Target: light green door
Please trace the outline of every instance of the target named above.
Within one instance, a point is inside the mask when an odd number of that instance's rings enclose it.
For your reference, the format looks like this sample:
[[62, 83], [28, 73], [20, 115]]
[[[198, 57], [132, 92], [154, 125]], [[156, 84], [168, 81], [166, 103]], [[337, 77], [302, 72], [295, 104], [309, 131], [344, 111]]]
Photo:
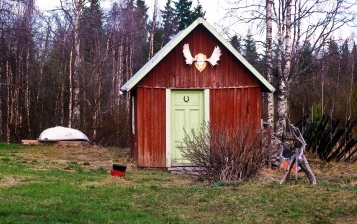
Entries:
[[177, 146], [183, 144], [183, 139], [185, 135], [185, 132], [190, 133], [192, 129], [196, 130], [200, 129], [204, 119], [204, 97], [203, 90], [172, 90], [171, 93], [171, 153], [172, 165], [180, 165], [191, 164], [188, 160], [182, 157], [181, 153]]

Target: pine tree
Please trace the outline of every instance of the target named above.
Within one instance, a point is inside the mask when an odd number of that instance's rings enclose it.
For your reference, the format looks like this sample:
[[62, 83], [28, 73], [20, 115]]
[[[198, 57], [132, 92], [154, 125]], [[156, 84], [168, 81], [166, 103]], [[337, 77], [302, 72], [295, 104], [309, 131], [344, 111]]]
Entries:
[[134, 48], [133, 63], [134, 61], [133, 67], [134, 73], [137, 71], [147, 62], [149, 49], [148, 36], [150, 26], [149, 23], [148, 8], [145, 4], [145, 0], [136, 0], [136, 3], [134, 7], [134, 19], [133, 23], [135, 24], [135, 30], [134, 28], [135, 33], [134, 38]]
[[95, 41], [96, 35], [99, 36], [102, 34], [102, 20], [103, 14], [101, 11], [99, 0], [90, 0], [90, 2], [89, 6], [85, 7], [83, 10], [83, 15], [81, 21], [82, 22], [81, 27], [81, 41], [83, 46], [84, 56], [84, 61], [88, 63], [91, 63], [94, 58], [93, 58], [96, 50], [94, 44], [95, 46]]
[[350, 52], [349, 47], [349, 43], [348, 39], [346, 39], [340, 48], [340, 65], [339, 63], [340, 71], [340, 79], [341, 79], [339, 88], [342, 90], [338, 91], [341, 93], [341, 98], [340, 102], [343, 109], [344, 105], [344, 104], [342, 102], [346, 103], [345, 105], [347, 105], [346, 109], [342, 110], [343, 111], [347, 111], [345, 112], [347, 116], [351, 116], [352, 111], [351, 110], [352, 108], [351, 103], [353, 91], [354, 84], [353, 83], [354, 81], [352, 65], [353, 64], [352, 59], [352, 52]]
[[[101, 10], [99, 0], [89, 0], [90, 4], [83, 9], [83, 16], [81, 22], [81, 31], [80, 36], [81, 48], [83, 48], [83, 61], [84, 65], [82, 71], [82, 77], [86, 77], [88, 81], [81, 84], [81, 94], [87, 97], [88, 101], [85, 103], [81, 103], [80, 109], [81, 109], [81, 122], [83, 129], [87, 124], [87, 122], [93, 124], [94, 128], [92, 130], [92, 142], [97, 142], [97, 134], [98, 132], [96, 127], [101, 123], [101, 115], [100, 110], [104, 105], [101, 98], [106, 90], [103, 88], [104, 80], [101, 72], [105, 63], [101, 63], [106, 60], [106, 40], [102, 24], [103, 14]], [[88, 111], [92, 115], [88, 117]]]
[[340, 73], [339, 70], [339, 57], [340, 59], [339, 49], [338, 45], [335, 40], [331, 39], [328, 45], [328, 50], [327, 72], [328, 77], [333, 79], [334, 81], [338, 83], [340, 81], [339, 78]]
[[246, 39], [244, 39], [244, 53], [245, 57], [249, 63], [253, 65], [254, 66], [256, 66], [257, 62], [258, 55], [257, 52], [256, 44], [252, 34], [248, 33], [246, 37]]
[[235, 35], [229, 40], [231, 41], [229, 41], [232, 46], [240, 53], [241, 53], [241, 46], [242, 48], [241, 43], [241, 39], [236, 35]]
[[136, 0], [136, 5], [134, 10], [135, 10], [137, 16], [138, 21], [142, 22], [141, 26], [144, 26], [146, 30], [147, 29], [148, 23], [148, 19], [149, 17], [147, 13], [148, 11], [148, 7], [146, 5], [144, 0]]
[[177, 33], [178, 26], [178, 22], [175, 10], [172, 6], [172, 2], [171, 0], [167, 0], [164, 10], [161, 10], [161, 12], [163, 20], [163, 39], [161, 43], [161, 48], [167, 43], [168, 43], [171, 38]]
[[351, 52], [352, 67], [352, 71], [354, 78], [354, 80], [357, 80], [357, 45], [354, 41], [353, 46]]
[[205, 19], [205, 17], [206, 11], [203, 11], [202, 5], [200, 4], [200, 0], [198, 0], [197, 5], [194, 9], [193, 13], [192, 18], [193, 21], [191, 22], [195, 21], [197, 18], [201, 17]]
[[348, 40], [345, 40], [341, 47], [341, 61], [340, 65], [341, 71], [340, 71], [342, 76], [347, 77], [345, 76], [349, 77], [349, 74], [351, 70], [350, 64], [351, 66], [350, 59], [350, 53], [348, 44]]
[[312, 43], [308, 42], [307, 43], [303, 45], [300, 55], [298, 59], [299, 68], [300, 72], [301, 70], [300, 75], [303, 80], [309, 80], [309, 75], [311, 75], [313, 71], [312, 68], [315, 65], [311, 62], [313, 61], [313, 57], [311, 49], [311, 44]]
[[[311, 107], [312, 102], [320, 102], [320, 95], [317, 96], [314, 92], [321, 87], [321, 80], [320, 82], [321, 74], [316, 63], [312, 63], [314, 61], [311, 49], [312, 47], [310, 42], [305, 42], [302, 47], [298, 58], [296, 62], [299, 70], [300, 71], [299, 75], [295, 76], [293, 83], [294, 88], [292, 88], [290, 93], [289, 99], [291, 107], [289, 112], [292, 117], [298, 117], [300, 118], [308, 114], [307, 109]], [[314, 109], [321, 111], [321, 102], [319, 107], [313, 106]], [[317, 110], [314, 113], [314, 121], [318, 115]], [[300, 106], [294, 106], [298, 104]]]
[[175, 6], [175, 10], [178, 22], [178, 31], [181, 31], [188, 27], [194, 21], [193, 18], [193, 11], [191, 11], [192, 1], [190, 0], [179, 0], [178, 2], [174, 2]]

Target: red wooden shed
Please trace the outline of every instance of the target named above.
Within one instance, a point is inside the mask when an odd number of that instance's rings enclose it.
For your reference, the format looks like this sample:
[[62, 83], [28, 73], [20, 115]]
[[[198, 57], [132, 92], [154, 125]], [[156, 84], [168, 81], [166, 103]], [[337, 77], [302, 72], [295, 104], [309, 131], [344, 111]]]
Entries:
[[188, 165], [176, 146], [183, 139], [184, 131], [199, 127], [204, 121], [209, 122], [211, 126], [227, 120], [233, 124], [249, 123], [254, 122], [256, 128], [260, 128], [261, 116], [261, 92], [275, 92], [274, 87], [255, 69], [216, 31], [204, 20], [204, 19], [200, 18], [186, 29], [179, 33], [149, 61], [121, 88], [123, 92], [131, 92], [131, 152], [134, 159], [140, 167], [170, 167]]

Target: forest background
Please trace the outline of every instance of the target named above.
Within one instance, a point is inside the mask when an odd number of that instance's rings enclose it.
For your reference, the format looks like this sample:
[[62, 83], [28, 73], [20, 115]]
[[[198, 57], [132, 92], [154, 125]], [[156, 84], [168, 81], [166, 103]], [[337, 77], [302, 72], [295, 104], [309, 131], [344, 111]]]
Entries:
[[[111, 1], [110, 6], [102, 7], [100, 0], [58, 0], [59, 4], [56, 9], [46, 12], [40, 11], [35, 0], [0, 0], [0, 142], [19, 142], [23, 139], [36, 139], [44, 129], [59, 125], [79, 129], [88, 136], [92, 143], [106, 146], [129, 147], [129, 94], [121, 95], [120, 88], [133, 75], [176, 34], [188, 26], [199, 17], [207, 19], [205, 11], [199, 0], [195, 6], [191, 0], [167, 0], [164, 7], [160, 10], [157, 1], [149, 7], [144, 0], [131, 0]], [[263, 75], [278, 89], [274, 94], [263, 94], [263, 119], [275, 124], [277, 130], [284, 128], [283, 120], [290, 119], [293, 123], [306, 115], [310, 120], [317, 119], [325, 113], [345, 119], [357, 116], [357, 52], [356, 37], [353, 31], [356, 27], [356, 2], [343, 0], [332, 1], [326, 0], [315, 1], [309, 0], [258, 0], [254, 1], [226, 0], [227, 5], [223, 19], [212, 25]]]

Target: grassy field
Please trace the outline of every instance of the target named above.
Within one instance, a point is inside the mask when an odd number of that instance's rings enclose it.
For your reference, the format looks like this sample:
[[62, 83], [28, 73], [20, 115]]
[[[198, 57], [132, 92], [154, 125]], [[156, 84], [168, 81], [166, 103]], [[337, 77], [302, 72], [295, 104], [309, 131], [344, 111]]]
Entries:
[[[131, 161], [127, 150], [111, 148], [87, 147], [63, 147], [29, 146], [0, 144], [0, 223], [357, 223], [357, 217], [357, 164], [331, 163], [326, 164], [315, 160], [309, 160], [317, 179], [318, 184], [313, 186], [309, 184], [307, 178], [300, 172], [297, 185], [291, 181], [280, 186], [278, 182], [283, 175], [282, 171], [266, 169], [258, 176], [249, 182], [232, 184], [218, 183], [212, 185], [196, 182], [192, 176], [172, 173], [166, 171], [138, 169]], [[109, 174], [113, 163], [127, 164], [128, 168], [125, 177], [114, 177]]]

